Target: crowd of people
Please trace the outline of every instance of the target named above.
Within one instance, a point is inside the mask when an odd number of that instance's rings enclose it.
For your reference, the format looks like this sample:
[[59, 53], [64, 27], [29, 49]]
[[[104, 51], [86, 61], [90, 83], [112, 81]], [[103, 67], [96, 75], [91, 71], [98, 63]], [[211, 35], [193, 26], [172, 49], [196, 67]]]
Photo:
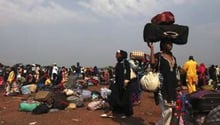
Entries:
[[[10, 66], [2, 64], [0, 66], [0, 85], [4, 92], [4, 96], [15, 96], [19, 94], [28, 94], [37, 92], [39, 90], [62, 90], [71, 88], [72, 85], [78, 83], [85, 88], [91, 85], [104, 84], [109, 86], [111, 93], [108, 97], [107, 101], [109, 105], [108, 111], [101, 115], [101, 117], [112, 117], [116, 114], [120, 114], [120, 118], [126, 118], [133, 115], [133, 106], [141, 103], [140, 97], [143, 90], [142, 89], [140, 83], [140, 79], [148, 69], [150, 67], [156, 71], [161, 73], [162, 78], [161, 85], [155, 93], [154, 91], [156, 105], [160, 106], [162, 112], [161, 118], [158, 124], [170, 124], [172, 117], [172, 108], [176, 106], [176, 102], [179, 90], [185, 86], [187, 89], [189, 94], [200, 90], [204, 86], [211, 85], [217, 90], [219, 86], [220, 71], [218, 65], [212, 65], [208, 67], [203, 63], [196, 62], [193, 56], [189, 56], [189, 59], [182, 66], [178, 66], [176, 58], [171, 51], [173, 46], [171, 42], [167, 41], [162, 41], [160, 44], [160, 51], [156, 53], [154, 51], [154, 47], [153, 43], [148, 43], [148, 47], [150, 48], [150, 55], [145, 54], [144, 59], [140, 60], [140, 59], [129, 58], [128, 52], [122, 50], [116, 51], [116, 66], [101, 68], [96, 67], [98, 66], [90, 67], [82, 67], [79, 62], [69, 68], [64, 66], [60, 67], [55, 63], [49, 66], [42, 66], [38, 64], [31, 64], [25, 65], [21, 63]], [[70, 75], [74, 76], [74, 79], [69, 79]], [[132, 72], [136, 76], [131, 78]], [[149, 60], [146, 56], [149, 56]]]
[[74, 65], [69, 68], [68, 68], [64, 66], [59, 67], [55, 62], [54, 64], [47, 66], [42, 66], [38, 64], [29, 64], [25, 65], [21, 63], [12, 66], [8, 66], [3, 64], [0, 65], [0, 81], [1, 88], [5, 88], [5, 93], [4, 93], [6, 96], [11, 95], [22, 94], [21, 88], [28, 85], [36, 85], [37, 89], [44, 89], [55, 88], [64, 89], [66, 84], [67, 87], [69, 82], [69, 79], [68, 79], [70, 75], [74, 75], [75, 79], [75, 81], [71, 81], [71, 83], [84, 80], [84, 81], [96, 84], [100, 81], [100, 84], [108, 84], [110, 80], [113, 76], [112, 68], [111, 67], [103, 68], [98, 69], [97, 66], [91, 67], [81, 67], [78, 62], [76, 67], [75, 65]]

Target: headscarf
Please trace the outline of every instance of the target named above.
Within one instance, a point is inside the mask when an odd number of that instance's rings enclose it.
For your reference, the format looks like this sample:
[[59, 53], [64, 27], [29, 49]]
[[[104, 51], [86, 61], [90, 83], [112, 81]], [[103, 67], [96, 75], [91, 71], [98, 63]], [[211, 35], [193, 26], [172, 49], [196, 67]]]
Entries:
[[124, 59], [127, 59], [128, 55], [126, 51], [122, 50], [118, 50], [117, 53], [118, 53], [122, 56], [121, 57], [117, 59], [120, 60], [120, 61]]

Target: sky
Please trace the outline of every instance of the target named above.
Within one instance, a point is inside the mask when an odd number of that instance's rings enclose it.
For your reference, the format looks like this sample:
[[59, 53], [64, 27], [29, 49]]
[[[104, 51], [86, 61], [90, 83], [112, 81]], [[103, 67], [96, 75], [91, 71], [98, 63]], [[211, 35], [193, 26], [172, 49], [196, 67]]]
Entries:
[[[55, 63], [60, 66], [69, 66], [74, 65], [78, 62], [83, 66], [96, 66], [101, 67], [110, 66], [114, 66], [116, 62], [115, 53], [119, 48], [128, 52], [135, 51], [143, 51], [149, 55], [149, 49], [143, 39], [143, 30], [146, 23], [150, 23], [151, 18], [157, 14], [166, 11], [171, 11], [175, 16], [175, 24], [185, 25], [189, 27], [188, 43], [184, 45], [174, 45], [172, 50], [177, 59], [178, 65], [182, 65], [192, 54], [198, 63], [204, 63], [208, 66], [212, 64], [220, 65], [220, 18], [219, 14], [220, 10], [219, 6], [220, 2], [219, 0], [135, 0], [0, 0], [0, 62], [6, 65], [12, 65], [17, 63], [49, 65]], [[159, 51], [159, 42], [155, 43], [155, 51]]]

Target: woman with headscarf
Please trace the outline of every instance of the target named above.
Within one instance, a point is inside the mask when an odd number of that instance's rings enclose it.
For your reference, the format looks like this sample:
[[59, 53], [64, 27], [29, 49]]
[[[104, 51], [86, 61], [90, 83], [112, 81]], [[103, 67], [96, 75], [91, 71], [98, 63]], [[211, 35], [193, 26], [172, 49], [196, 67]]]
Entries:
[[119, 50], [116, 52], [116, 56], [117, 62], [115, 68], [115, 82], [110, 85], [111, 93], [111, 94], [108, 98], [108, 99], [110, 106], [111, 113], [108, 113], [108, 115], [104, 114], [101, 115], [102, 117], [115, 115], [120, 115], [121, 118], [126, 118], [132, 115], [133, 115], [133, 109], [132, 104], [130, 90], [131, 92], [130, 77], [130, 67], [129, 63], [127, 59], [127, 52], [123, 50]]

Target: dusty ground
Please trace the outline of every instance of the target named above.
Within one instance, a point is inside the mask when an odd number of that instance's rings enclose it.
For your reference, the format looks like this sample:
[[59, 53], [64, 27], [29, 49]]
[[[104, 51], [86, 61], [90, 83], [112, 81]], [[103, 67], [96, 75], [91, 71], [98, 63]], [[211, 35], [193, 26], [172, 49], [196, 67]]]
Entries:
[[[74, 110], [65, 110], [54, 112], [50, 112], [46, 114], [36, 115], [31, 114], [30, 112], [22, 112], [18, 111], [18, 107], [19, 103], [24, 96], [3, 96], [3, 91], [1, 88], [0, 93], [0, 125], [91, 125], [89, 124], [96, 125], [149, 125], [153, 124], [158, 120], [160, 115], [160, 111], [159, 107], [154, 104], [153, 95], [153, 93], [143, 92], [141, 98], [141, 104], [136, 106], [134, 106], [134, 116], [126, 119], [114, 118], [101, 118], [99, 115], [103, 113], [103, 110], [91, 111], [86, 110], [86, 106], [88, 102], [85, 102], [85, 106], [81, 108], [78, 108]], [[91, 86], [87, 89], [94, 90], [100, 90], [101, 87], [104, 87], [104, 85], [101, 85], [97, 86]]]

